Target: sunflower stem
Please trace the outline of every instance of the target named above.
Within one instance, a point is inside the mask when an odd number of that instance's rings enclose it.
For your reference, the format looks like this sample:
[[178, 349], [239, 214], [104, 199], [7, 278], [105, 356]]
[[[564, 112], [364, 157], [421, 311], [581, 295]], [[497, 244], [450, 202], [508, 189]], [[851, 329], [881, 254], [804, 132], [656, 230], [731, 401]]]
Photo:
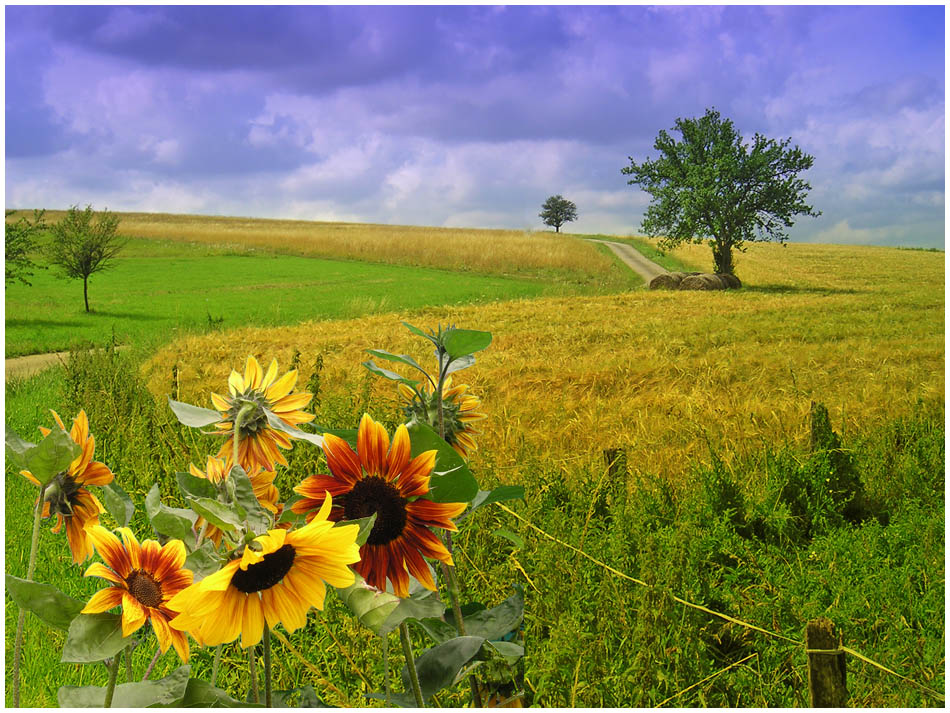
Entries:
[[[26, 580], [32, 581], [34, 574], [39, 539], [40, 525], [45, 495], [48, 484], [42, 484], [40, 488], [40, 492], [35, 509], [30, 552]], [[14, 707], [20, 707], [20, 665], [22, 654], [23, 633], [26, 611], [21, 608], [19, 612], [15, 643], [13, 693]]]
[[252, 702], [256, 704], [260, 703], [259, 686], [256, 662], [255, 647], [253, 646], [248, 648], [249, 666], [249, 673], [250, 677]]
[[265, 695], [265, 707], [272, 708], [272, 689], [271, 666], [271, 640], [269, 627], [265, 627], [263, 636], [264, 646]]
[[147, 680], [158, 660], [161, 654], [161, 648], [159, 647], [156, 651], [143, 676], [142, 681]]
[[389, 634], [388, 632], [382, 636], [382, 648], [384, 664], [384, 687], [386, 698], [386, 703], [387, 707], [391, 707], [391, 694], [390, 673], [389, 650]]
[[422, 695], [411, 646], [411, 642], [407, 624], [403, 621], [399, 626], [400, 637], [413, 694], [418, 708], [425, 708], [425, 703]]
[[254, 409], [254, 405], [249, 403], [245, 403], [238, 412], [235, 417], [233, 427], [233, 454], [232, 465], [240, 465], [239, 456], [239, 451], [240, 429], [245, 415]]
[[125, 650], [124, 649], [115, 654], [110, 672], [110, 676], [105, 695], [103, 707], [106, 708], [111, 708], [117, 679], [118, 672], [120, 665], [122, 656]]
[[211, 677], [211, 685], [216, 687], [216, 682], [220, 663], [222, 654], [223, 644], [216, 645]]

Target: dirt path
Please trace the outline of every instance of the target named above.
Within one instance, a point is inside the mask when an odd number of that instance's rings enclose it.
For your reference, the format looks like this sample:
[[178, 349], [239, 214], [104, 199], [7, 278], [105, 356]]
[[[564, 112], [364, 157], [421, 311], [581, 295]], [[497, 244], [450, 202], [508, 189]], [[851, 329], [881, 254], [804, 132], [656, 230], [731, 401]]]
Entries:
[[643, 277], [647, 285], [655, 277], [659, 275], [668, 273], [669, 271], [648, 259], [633, 247], [627, 244], [603, 240], [593, 239], [588, 239], [592, 242], [602, 243], [607, 246], [626, 264], [641, 276]]
[[[59, 363], [64, 363], [69, 357], [69, 351], [62, 351], [53, 353], [37, 354], [5, 359], [5, 380], [9, 381], [12, 377], [29, 377], [49, 367]], [[129, 347], [121, 345], [116, 348], [121, 350]]]

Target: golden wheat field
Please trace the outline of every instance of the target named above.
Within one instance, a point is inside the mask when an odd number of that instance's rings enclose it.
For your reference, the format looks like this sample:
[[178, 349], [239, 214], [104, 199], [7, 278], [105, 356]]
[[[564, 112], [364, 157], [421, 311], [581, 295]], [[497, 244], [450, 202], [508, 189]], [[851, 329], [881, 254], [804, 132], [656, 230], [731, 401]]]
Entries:
[[[762, 244], [739, 256], [738, 271], [745, 288], [722, 292], [653, 292], [641, 290], [601, 297], [550, 298], [372, 316], [356, 320], [309, 323], [281, 329], [245, 329], [180, 340], [160, 350], [144, 367], [154, 394], [169, 394], [173, 366], [179, 367], [178, 399], [210, 407], [208, 392], [224, 388], [231, 367], [240, 368], [248, 354], [288, 365], [296, 349], [301, 352], [300, 384], [306, 383], [317, 355], [323, 357], [322, 386], [324, 396], [357, 391], [363, 379], [367, 347], [430, 358], [423, 341], [407, 333], [400, 319], [428, 329], [445, 323], [493, 332], [494, 342], [465, 374], [490, 416], [482, 429], [500, 480], [518, 482], [520, 454], [536, 453], [552, 464], [600, 460], [603, 448], [625, 447], [633, 475], [683, 480], [693, 464], [708, 459], [708, 442], [726, 447], [718, 449], [726, 458], [761, 448], [762, 442], [797, 442], [807, 438], [807, 417], [812, 399], [828, 406], [836, 428], [858, 433], [894, 416], [911, 412], [919, 401], [942, 400], [944, 392], [944, 253], [865, 247]], [[391, 383], [374, 377], [374, 404], [392, 408], [396, 399]], [[674, 254], [701, 269], [709, 259], [707, 246], [689, 246]]]
[[[565, 235], [509, 230], [447, 228], [189, 215], [123, 212], [117, 214], [121, 219], [119, 233], [131, 237], [185, 242], [225, 247], [255, 248], [312, 257], [350, 259], [498, 274], [530, 275], [547, 272], [592, 275], [608, 270], [612, 260], [593, 245]], [[66, 214], [62, 211], [47, 211], [47, 222], [54, 222]]]

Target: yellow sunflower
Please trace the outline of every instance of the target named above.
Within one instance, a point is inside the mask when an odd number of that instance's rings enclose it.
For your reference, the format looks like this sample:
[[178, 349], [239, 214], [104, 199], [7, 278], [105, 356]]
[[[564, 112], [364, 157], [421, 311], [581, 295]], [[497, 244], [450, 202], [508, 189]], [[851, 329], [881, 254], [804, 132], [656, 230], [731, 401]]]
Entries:
[[[278, 506], [279, 492], [273, 483], [276, 473], [272, 471], [261, 470], [260, 465], [254, 465], [247, 474], [253, 489], [254, 494], [262, 507], [278, 516], [280, 510]], [[207, 462], [206, 470], [202, 471], [191, 463], [189, 467], [190, 473], [196, 477], [206, 479], [216, 484], [225, 480], [232, 469], [231, 456], [224, 458], [209, 456]], [[214, 542], [215, 547], [219, 546], [224, 534], [222, 530], [209, 523], [204, 536]], [[205, 519], [199, 517], [196, 522], [196, 528], [200, 531]]]
[[308, 519], [314, 516], [313, 509], [319, 507], [322, 514], [332, 494], [337, 504], [329, 513], [330, 520], [353, 520], [376, 514], [377, 518], [367, 541], [360, 549], [360, 561], [355, 568], [371, 586], [384, 590], [389, 579], [396, 596], [408, 597], [409, 572], [428, 589], [436, 589], [424, 556], [452, 565], [451, 555], [430, 527], [457, 531], [451, 519], [464, 511], [466, 503], [437, 503], [422, 497], [429, 492], [429, 482], [435, 463], [436, 450], [428, 451], [411, 458], [409, 433], [404, 424], [396, 430], [391, 446], [386, 429], [364, 414], [358, 429], [356, 453], [344, 439], [324, 433], [324, 449], [330, 474], [310, 476], [294, 489], [303, 498], [292, 505], [294, 513], [307, 513]]
[[169, 628], [169, 621], [176, 616], [167, 606], [169, 600], [192, 583], [193, 573], [183, 567], [186, 557], [185, 545], [179, 540], [170, 540], [162, 547], [156, 540], [146, 540], [140, 545], [129, 528], [119, 528], [124, 544], [115, 535], [99, 525], [92, 525], [86, 529], [88, 536], [106, 564], [94, 563], [85, 571], [85, 576], [97, 576], [108, 580], [115, 585], [96, 593], [82, 609], [82, 613], [100, 613], [117, 606], [122, 606], [122, 636], [127, 637], [140, 628], [146, 621], [150, 621], [163, 653], [173, 644], [182, 661], [187, 663], [189, 656], [187, 637], [182, 632]]
[[233, 422], [242, 407], [250, 403], [254, 408], [244, 416], [241, 424], [238, 461], [247, 472], [256, 464], [263, 469], [273, 471], [276, 463], [287, 466], [287, 462], [277, 447], [292, 449], [291, 436], [283, 431], [274, 429], [269, 425], [264, 408], [269, 410], [285, 423], [293, 427], [312, 420], [315, 416], [298, 410], [307, 406], [312, 398], [312, 394], [306, 393], [291, 394], [297, 382], [297, 371], [293, 370], [278, 379], [278, 368], [276, 360], [272, 361], [265, 375], [254, 356], [248, 356], [244, 376], [232, 370], [228, 383], [230, 396], [223, 397], [214, 393], [210, 394], [212, 402], [224, 419], [215, 426], [223, 433], [231, 435], [218, 452], [218, 457], [227, 457], [233, 453]]
[[240, 634], [243, 648], [255, 645], [261, 640], [265, 625], [272, 629], [281, 622], [289, 633], [303, 626], [310, 607], [324, 609], [325, 582], [335, 587], [347, 587], [354, 583], [355, 577], [347, 565], [359, 560], [359, 549], [355, 541], [359, 530], [358, 526], [335, 527], [326, 519], [333, 502], [328, 495], [325, 505], [310, 523], [297, 530], [272, 529], [246, 546], [241, 557], [230, 562], [217, 572], [195, 583], [174, 597], [169, 603], [171, 610], [181, 613], [171, 622], [172, 628], [189, 632], [202, 645], [212, 646], [233, 641]]
[[[474, 437], [482, 433], [474, 428], [473, 423], [486, 418], [486, 414], [480, 412], [481, 402], [479, 398], [469, 393], [469, 385], [463, 384], [452, 387], [452, 377], [448, 376], [443, 384], [443, 417], [445, 440], [463, 457], [468, 457], [469, 453], [477, 449]], [[408, 402], [404, 409], [408, 418], [414, 417], [438, 430], [438, 409], [435, 394], [435, 389], [426, 384], [421, 385], [420, 389], [423, 398], [421, 402], [415, 392], [407, 385], [401, 383], [396, 386], [401, 396]]]
[[[98, 524], [99, 514], [105, 510], [99, 501], [85, 486], [103, 486], [113, 481], [113, 473], [103, 463], [92, 460], [95, 442], [89, 431], [88, 418], [82, 409], [75, 419], [69, 435], [81, 448], [81, 454], [69, 464], [67, 470], [55, 476], [45, 490], [42, 517], [47, 519], [52, 513], [56, 515], [57, 521], [52, 531], [57, 534], [65, 523], [68, 542], [75, 563], [81, 563], [93, 555], [93, 545], [85, 531], [86, 525]], [[21, 474], [39, 487], [39, 482], [30, 471], [22, 470]], [[59, 428], [65, 430], [62, 420], [55, 411], [51, 411]], [[44, 438], [52, 431], [48, 428], [39, 427]]]

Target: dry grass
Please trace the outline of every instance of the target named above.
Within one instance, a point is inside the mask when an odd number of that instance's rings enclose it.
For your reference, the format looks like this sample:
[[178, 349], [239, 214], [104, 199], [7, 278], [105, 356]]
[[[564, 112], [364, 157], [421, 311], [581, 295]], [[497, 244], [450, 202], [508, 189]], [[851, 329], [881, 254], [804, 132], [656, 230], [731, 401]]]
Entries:
[[[130, 237], [176, 241], [239, 249], [253, 248], [313, 257], [334, 258], [442, 268], [480, 273], [522, 275], [559, 274], [581, 280], [610, 270], [613, 261], [591, 244], [566, 235], [507, 230], [440, 228], [387, 225], [144, 213], [119, 213], [121, 220], [119, 232]], [[65, 212], [47, 211], [47, 222], [59, 220]]]
[[[425, 342], [406, 333], [401, 318], [423, 327], [453, 322], [463, 327], [493, 331], [495, 341], [466, 375], [491, 415], [484, 428], [485, 466], [489, 459], [504, 480], [518, 481], [519, 458], [531, 452], [556, 467], [574, 459], [597, 461], [606, 447], [625, 447], [633, 473], [679, 479], [690, 471], [690, 463], [707, 459], [707, 440], [726, 445], [721, 454], [759, 450], [764, 442], [803, 441], [811, 399], [827, 404], [836, 427], [858, 432], [916, 408], [916, 402], [944, 399], [944, 255], [882, 248], [811, 245], [756, 245], [740, 258], [739, 271], [746, 288], [719, 292], [633, 292], [605, 297], [557, 298], [427, 310], [276, 329], [248, 329], [181, 340], [160, 351], [145, 367], [154, 393], [165, 394], [174, 362], [181, 364], [181, 399], [208, 406], [208, 391], [224, 389], [230, 368], [243, 364], [247, 353], [288, 364], [295, 349], [302, 351], [301, 383], [306, 383], [314, 357], [322, 353], [324, 394], [355, 392], [364, 377], [360, 365], [371, 347], [428, 358]], [[688, 247], [681, 256], [701, 269], [710, 258], [708, 247]], [[394, 401], [390, 383], [375, 379], [376, 401], [384, 406]]]

